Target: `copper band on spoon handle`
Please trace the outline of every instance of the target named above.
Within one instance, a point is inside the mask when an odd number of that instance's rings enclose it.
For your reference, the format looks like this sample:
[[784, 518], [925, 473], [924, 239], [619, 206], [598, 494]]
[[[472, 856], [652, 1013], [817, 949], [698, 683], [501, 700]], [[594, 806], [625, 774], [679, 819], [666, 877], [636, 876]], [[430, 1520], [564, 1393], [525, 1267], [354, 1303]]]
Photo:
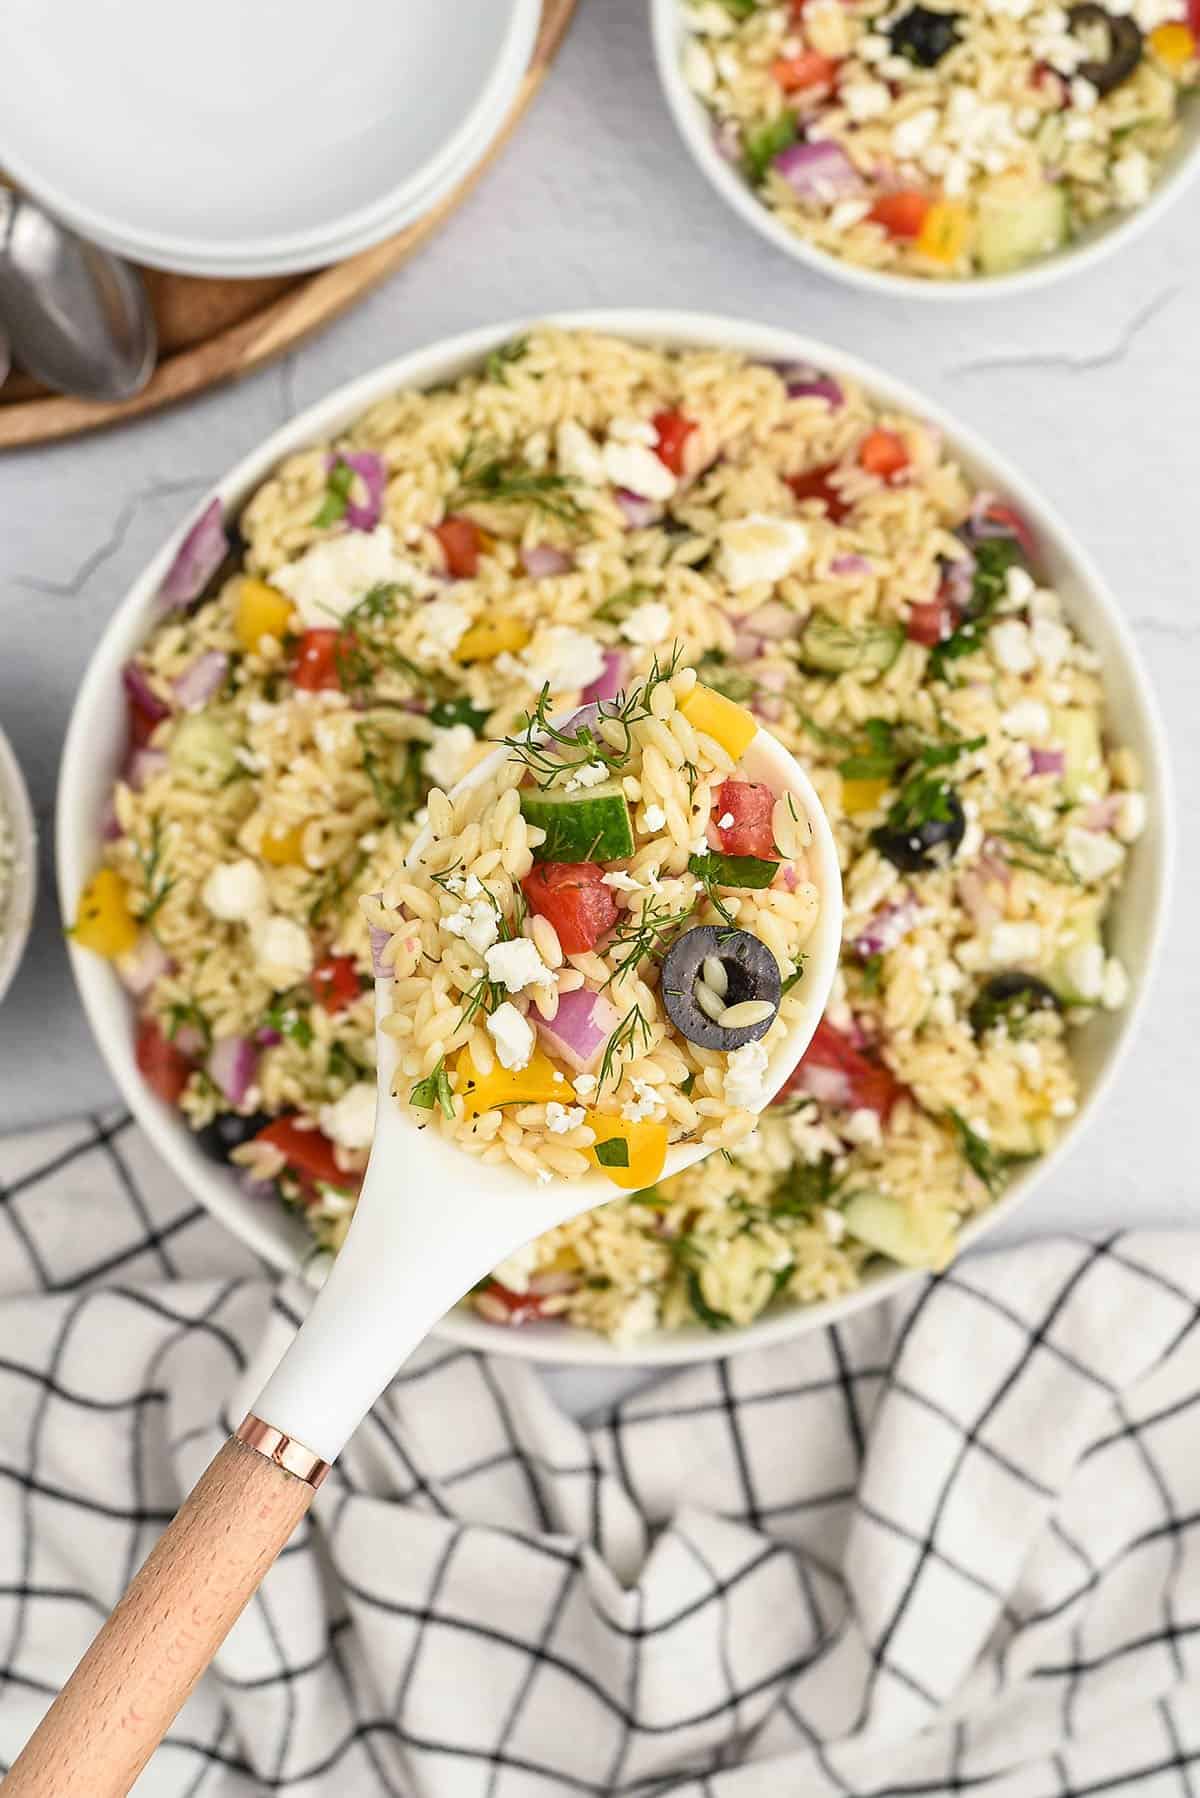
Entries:
[[250, 1412], [235, 1432], [236, 1439], [296, 1477], [306, 1482], [315, 1490], [321, 1486], [330, 1469], [330, 1463], [300, 1442]]

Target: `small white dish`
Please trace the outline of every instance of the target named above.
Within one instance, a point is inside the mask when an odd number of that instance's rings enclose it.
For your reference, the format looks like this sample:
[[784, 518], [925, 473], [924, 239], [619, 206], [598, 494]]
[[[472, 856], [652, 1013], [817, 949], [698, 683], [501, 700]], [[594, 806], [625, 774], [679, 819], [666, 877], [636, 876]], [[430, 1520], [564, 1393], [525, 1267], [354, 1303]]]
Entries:
[[[1133, 995], [1123, 1012], [1101, 1014], [1073, 1037], [1073, 1057], [1081, 1085], [1081, 1107], [1052, 1152], [1017, 1176], [997, 1202], [962, 1233], [972, 1244], [1051, 1178], [1102, 1101], [1135, 1034], [1165, 927], [1175, 830], [1167, 748], [1154, 695], [1120, 606], [1093, 561], [1043, 494], [968, 429], [912, 389], [854, 356], [787, 331], [710, 315], [669, 311], [616, 310], [559, 315], [549, 322], [674, 347], [720, 346], [763, 361], [809, 363], [865, 387], [883, 406], [929, 419], [978, 485], [1002, 493], [1030, 520], [1047, 571], [1073, 623], [1100, 658], [1108, 710], [1142, 767], [1150, 817], [1110, 920], [1109, 941], [1129, 972]], [[60, 904], [68, 919], [100, 856], [102, 820], [112, 781], [125, 753], [126, 715], [120, 668], [142, 644], [156, 617], [156, 594], [198, 505], [139, 577], [108, 623], [78, 692], [61, 763], [56, 831]], [[206, 1157], [186, 1125], [145, 1086], [134, 1062], [130, 1002], [111, 964], [69, 943], [71, 965], [97, 1042], [128, 1105], [164, 1159], [205, 1205], [253, 1250], [279, 1269], [297, 1272], [311, 1243], [301, 1223], [244, 1193], [233, 1174]], [[663, 1366], [707, 1359], [791, 1338], [839, 1320], [918, 1276], [900, 1271], [874, 1278], [845, 1298], [768, 1315], [740, 1331], [717, 1335], [701, 1328], [649, 1337], [627, 1352], [581, 1330], [546, 1323], [503, 1330], [461, 1307], [440, 1323], [439, 1334], [479, 1350], [556, 1363]], [[235, 513], [283, 458], [311, 444], [335, 437], [379, 400], [401, 387], [451, 383], [501, 345], [540, 322], [524, 318], [484, 328], [417, 350], [340, 388], [283, 426], [232, 470], [214, 489], [228, 515]]]
[[25, 782], [7, 736], [0, 729], [0, 1002], [14, 979], [32, 927], [37, 882], [37, 842], [35, 822]]
[[132, 0], [117, 13], [71, 0], [47, 12], [29, 0], [15, 0], [6, 13], [6, 49], [0, 68], [5, 164], [16, 179], [79, 231], [149, 264], [177, 268], [196, 262], [242, 274], [263, 262], [310, 266], [337, 256], [326, 247], [355, 233], [389, 234], [391, 218], [407, 201], [456, 166], [501, 92], [514, 92], [541, 14], [537, 0], [463, 0], [450, 17], [437, 0], [366, 0], [337, 18], [314, 0], [263, 0], [248, 10], [236, 0], [213, 0], [194, 36], [184, 45], [149, 0]]
[[761, 201], [739, 171], [722, 156], [715, 142], [712, 115], [688, 86], [682, 73], [682, 49], [689, 33], [681, 0], [651, 0], [651, 31], [660, 81], [673, 120], [694, 161], [721, 197], [752, 228], [788, 256], [834, 280], [879, 296], [953, 302], [1005, 298], [1041, 289], [1065, 277], [1082, 274], [1141, 235], [1181, 196], [1200, 173], [1200, 95], [1194, 96], [1181, 117], [1182, 139], [1144, 205], [1097, 222], [1063, 249], [1008, 273], [957, 280], [938, 280], [858, 266], [835, 257], [797, 235]]

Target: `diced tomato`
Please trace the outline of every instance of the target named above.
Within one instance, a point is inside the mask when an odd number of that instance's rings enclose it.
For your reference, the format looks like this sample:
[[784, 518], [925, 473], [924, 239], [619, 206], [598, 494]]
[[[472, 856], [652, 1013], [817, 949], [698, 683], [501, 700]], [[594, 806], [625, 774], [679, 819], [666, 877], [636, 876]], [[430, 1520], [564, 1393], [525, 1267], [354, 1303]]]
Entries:
[[858, 459], [864, 470], [885, 480], [892, 480], [908, 466], [908, 453], [902, 439], [895, 433], [879, 427], [868, 433], [860, 446]]
[[135, 1058], [137, 1067], [151, 1090], [167, 1104], [177, 1105], [193, 1069], [191, 1059], [167, 1037], [156, 1020], [151, 1015], [144, 1015], [138, 1019], [135, 1040]]
[[925, 194], [915, 190], [903, 190], [884, 195], [872, 207], [868, 217], [883, 227], [892, 238], [911, 240], [918, 237], [933, 201]]
[[131, 745], [136, 748], [144, 747], [149, 743], [151, 735], [160, 719], [152, 714], [131, 697], [128, 703], [128, 713]]
[[[730, 855], [777, 859], [772, 824], [775, 795], [767, 785], [726, 779], [721, 785], [714, 800], [712, 815], [722, 852]], [[732, 823], [723, 826], [721, 820], [731, 817]]]
[[432, 531], [441, 546], [449, 574], [455, 578], [472, 578], [477, 572], [482, 533], [473, 521], [466, 517], [450, 515]]
[[483, 1290], [487, 1296], [501, 1304], [508, 1313], [506, 1321], [507, 1325], [515, 1327], [541, 1318], [546, 1315], [544, 1308], [544, 1299], [540, 1295], [529, 1293], [516, 1293], [495, 1279], [490, 1279]]
[[776, 59], [771, 65], [772, 76], [785, 93], [832, 84], [838, 67], [838, 61], [812, 49], [807, 49], [794, 56]]
[[852, 509], [829, 479], [839, 465], [831, 463], [799, 474], [783, 477], [797, 500], [815, 499], [823, 504], [830, 519], [835, 524], [840, 523]]
[[688, 438], [697, 428], [696, 423], [677, 410], [664, 410], [654, 415], [652, 420], [657, 436], [655, 451], [659, 458], [669, 470], [677, 476], [683, 476], [685, 446]]
[[337, 666], [339, 639], [342, 633], [334, 629], [321, 628], [306, 631], [301, 638], [296, 658], [291, 670], [294, 687], [306, 691], [319, 691], [339, 688], [341, 684]]
[[617, 921], [618, 909], [613, 893], [603, 882], [604, 869], [594, 862], [568, 863], [547, 862], [536, 865], [521, 883], [527, 901], [532, 911], [546, 918], [554, 928], [564, 952], [574, 954], [590, 951]]
[[301, 1128], [292, 1114], [275, 1119], [254, 1137], [254, 1141], [269, 1144], [281, 1153], [289, 1169], [310, 1180], [345, 1187], [354, 1186], [355, 1180], [338, 1167], [334, 1154], [334, 1145], [319, 1130]]
[[810, 1082], [809, 1076], [814, 1070], [829, 1076], [827, 1102], [841, 1109], [867, 1109], [875, 1111], [884, 1122], [904, 1090], [889, 1069], [868, 1059], [826, 1020], [822, 1019], [801, 1061], [784, 1083], [775, 1102], [825, 1084], [820, 1079]]
[[314, 995], [328, 1012], [335, 1013], [344, 1010], [357, 999], [362, 991], [355, 962], [352, 957], [332, 954], [317, 963], [309, 979]]
[[956, 624], [956, 614], [949, 602], [940, 595], [934, 601], [913, 604], [910, 608], [907, 626], [908, 639], [930, 649], [953, 634]]
[[[1038, 556], [1038, 545], [1031, 529], [1024, 517], [1014, 508], [1002, 502], [993, 501], [985, 508], [983, 519], [1002, 529], [1016, 540], [1028, 561], [1035, 562]], [[1200, 7], [1200, 0], [1195, 0], [1196, 5]]]
[[1189, 0], [1188, 11], [1188, 24], [1194, 38], [1200, 41], [1200, 0]]

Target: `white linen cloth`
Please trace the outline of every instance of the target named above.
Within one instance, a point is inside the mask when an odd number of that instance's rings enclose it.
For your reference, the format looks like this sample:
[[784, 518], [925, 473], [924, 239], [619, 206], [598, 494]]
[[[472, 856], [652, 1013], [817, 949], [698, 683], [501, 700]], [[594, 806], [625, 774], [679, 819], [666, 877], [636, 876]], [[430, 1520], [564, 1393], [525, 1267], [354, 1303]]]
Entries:
[[[723, 1798], [968, 1792], [994, 1798], [1191, 1795], [1200, 1790], [1200, 1235], [1137, 1233], [1098, 1242], [1060, 1239], [970, 1259], [904, 1297], [788, 1345], [699, 1366], [635, 1396], [585, 1430], [557, 1411], [531, 1367], [431, 1342], [386, 1393], [136, 1788], [157, 1798], [242, 1798], [248, 1794], [541, 1798], [562, 1793]], [[112, 1117], [0, 1140], [0, 1761], [6, 1766], [237, 1413], [231, 1392], [250, 1361], [277, 1350], [304, 1295], [295, 1286], [273, 1293], [261, 1271], [179, 1188], [126, 1118]]]

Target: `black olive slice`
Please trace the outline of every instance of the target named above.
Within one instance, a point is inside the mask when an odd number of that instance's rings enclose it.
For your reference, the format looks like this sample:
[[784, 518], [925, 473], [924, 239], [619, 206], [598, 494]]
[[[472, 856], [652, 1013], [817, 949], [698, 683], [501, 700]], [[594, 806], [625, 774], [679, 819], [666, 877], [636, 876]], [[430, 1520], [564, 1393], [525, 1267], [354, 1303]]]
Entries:
[[1061, 1010], [1060, 1000], [1046, 982], [1031, 974], [1014, 970], [997, 974], [986, 981], [969, 1008], [968, 1019], [973, 1032], [978, 1038], [1002, 1022], [1013, 1034], [1038, 1011]]
[[943, 783], [933, 805], [920, 815], [901, 803], [893, 807], [884, 823], [870, 832], [870, 841], [881, 854], [902, 872], [920, 872], [943, 866], [951, 861], [965, 835], [966, 821], [961, 802], [952, 788]]
[[260, 1133], [272, 1120], [268, 1114], [260, 1113], [244, 1116], [234, 1112], [226, 1112], [217, 1115], [196, 1133], [200, 1145], [206, 1153], [219, 1162], [227, 1162], [233, 1151]]
[[895, 20], [888, 31], [893, 52], [919, 67], [928, 68], [935, 66], [959, 41], [959, 15], [953, 12], [942, 12], [917, 4]]
[[1087, 45], [1095, 36], [1107, 47], [1102, 53], [1080, 64], [1075, 73], [1095, 87], [1101, 96], [1106, 95], [1131, 75], [1141, 61], [1143, 52], [1143, 35], [1135, 20], [1126, 15], [1113, 15], [1094, 0], [1083, 0], [1067, 9], [1070, 31]]
[[[753, 933], [729, 927], [700, 925], [677, 938], [663, 959], [660, 991], [667, 1014], [678, 1033], [702, 1048], [728, 1052], [764, 1036], [780, 1007], [782, 985], [778, 963], [769, 949]], [[709, 956], [720, 962], [726, 979], [726, 990], [722, 997], [727, 1008], [749, 1001], [768, 1001], [771, 1012], [754, 1023], [733, 1027], [721, 1025], [703, 1009], [696, 995], [697, 984], [703, 981], [704, 965]]]

